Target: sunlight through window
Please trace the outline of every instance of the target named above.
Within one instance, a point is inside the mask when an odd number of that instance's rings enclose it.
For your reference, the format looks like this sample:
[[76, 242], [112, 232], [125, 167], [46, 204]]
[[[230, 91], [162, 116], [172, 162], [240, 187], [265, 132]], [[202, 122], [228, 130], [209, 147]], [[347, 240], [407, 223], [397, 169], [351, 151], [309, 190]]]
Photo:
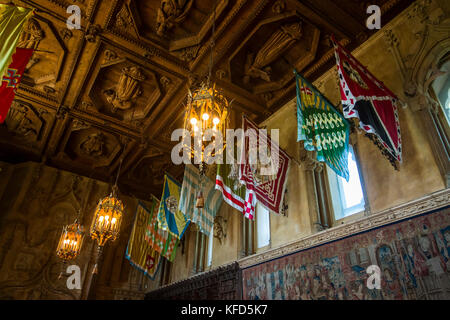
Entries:
[[327, 170], [328, 172], [333, 205], [336, 220], [338, 220], [363, 211], [365, 210], [365, 206], [364, 197], [356, 160], [353, 149], [354, 148], [349, 147], [348, 162], [350, 177], [348, 182], [343, 178], [335, 174], [331, 169]]

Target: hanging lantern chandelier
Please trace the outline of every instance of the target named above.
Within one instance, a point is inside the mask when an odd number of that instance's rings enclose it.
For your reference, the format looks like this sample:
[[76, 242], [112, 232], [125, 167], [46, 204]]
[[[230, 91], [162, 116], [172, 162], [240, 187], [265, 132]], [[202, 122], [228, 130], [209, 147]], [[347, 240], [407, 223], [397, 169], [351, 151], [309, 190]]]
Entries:
[[61, 279], [63, 275], [65, 270], [65, 266], [68, 261], [76, 259], [79, 255], [81, 250], [84, 238], [84, 227], [78, 222], [80, 215], [78, 212], [78, 216], [74, 223], [63, 227], [59, 242], [56, 251], [56, 253], [59, 258], [63, 260], [61, 267], [61, 271], [59, 275], [58, 279]]
[[112, 187], [112, 191], [110, 195], [100, 200], [96, 208], [90, 229], [90, 235], [93, 240], [97, 242], [97, 253], [96, 262], [93, 269], [93, 274], [98, 273], [98, 266], [100, 258], [102, 254], [104, 245], [109, 241], [114, 241], [118, 238], [123, 217], [124, 207], [123, 202], [117, 197], [118, 191], [117, 184], [123, 162], [123, 158], [121, 158], [119, 168], [114, 186]]
[[67, 261], [76, 259], [80, 253], [84, 237], [84, 228], [80, 224], [77, 218], [74, 223], [63, 227], [61, 235], [56, 252], [57, 256], [65, 262]]
[[122, 201], [117, 196], [117, 186], [114, 186], [111, 194], [107, 197], [100, 200], [97, 206], [90, 230], [91, 239], [97, 240], [99, 246], [104, 246], [108, 240], [114, 241], [118, 237], [122, 220], [124, 207]]
[[[200, 189], [198, 193], [196, 207], [199, 208], [204, 208], [204, 202], [202, 190], [206, 173], [206, 167], [208, 163], [212, 163], [215, 156], [223, 153], [226, 146], [225, 141], [226, 131], [229, 126], [230, 104], [224, 95], [217, 89], [215, 84], [211, 81], [214, 62], [215, 32], [216, 22], [216, 1], [214, 2], [213, 17], [212, 36], [210, 44], [211, 48], [209, 68], [209, 72], [206, 83], [204, 82], [197, 88], [188, 92], [188, 99], [184, 124], [184, 130], [190, 134], [184, 136], [183, 143], [184, 148], [187, 149], [195, 163], [199, 164], [200, 174]], [[206, 149], [210, 143], [214, 143], [214, 148]]]
[[[187, 109], [184, 124], [184, 129], [191, 134], [189, 136], [190, 141], [184, 143], [185, 147], [188, 147], [192, 157], [198, 161], [203, 169], [210, 158], [218, 154], [223, 153], [225, 146], [224, 138], [229, 125], [228, 121], [229, 111], [229, 104], [225, 96], [217, 90], [215, 84], [211, 85], [202, 84], [199, 88], [193, 91], [189, 91]], [[206, 145], [211, 142], [211, 134], [216, 135], [215, 138], [222, 137], [221, 141], [213, 140], [217, 143], [211, 151], [205, 153]], [[200, 144], [200, 148], [196, 148], [196, 144]]]

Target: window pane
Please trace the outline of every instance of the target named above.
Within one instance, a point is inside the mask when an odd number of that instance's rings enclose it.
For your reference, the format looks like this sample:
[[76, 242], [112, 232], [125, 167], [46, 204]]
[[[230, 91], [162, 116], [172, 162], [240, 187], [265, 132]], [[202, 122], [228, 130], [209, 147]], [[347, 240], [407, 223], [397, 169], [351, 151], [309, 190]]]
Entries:
[[348, 216], [355, 213], [360, 212], [364, 210], [364, 197], [355, 156], [352, 147], [350, 150], [348, 157], [348, 161], [350, 176], [350, 178], [348, 182], [340, 176], [339, 179], [339, 187], [340, 195], [344, 217]]
[[448, 123], [450, 124], [450, 75], [449, 77], [450, 69], [450, 61], [445, 62], [440, 69], [443, 74], [438, 77], [432, 84], [433, 89], [439, 101], [444, 113]]
[[262, 248], [268, 246], [270, 243], [270, 222], [269, 211], [263, 206], [259, 203], [257, 203], [256, 210], [256, 217], [257, 239], [257, 249]]
[[214, 230], [214, 227], [213, 227], [210, 234], [208, 244], [208, 254], [207, 265], [208, 267], [212, 265], [213, 249]]

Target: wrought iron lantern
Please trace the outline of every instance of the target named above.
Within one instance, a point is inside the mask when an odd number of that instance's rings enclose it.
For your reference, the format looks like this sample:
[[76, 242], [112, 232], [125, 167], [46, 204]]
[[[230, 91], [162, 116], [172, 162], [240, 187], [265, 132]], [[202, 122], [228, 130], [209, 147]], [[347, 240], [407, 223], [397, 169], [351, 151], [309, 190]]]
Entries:
[[64, 227], [60, 238], [56, 252], [57, 256], [63, 260], [64, 262], [76, 259], [80, 253], [83, 242], [84, 236], [84, 228], [80, 224], [77, 218], [74, 223]]
[[99, 246], [104, 246], [108, 240], [115, 241], [119, 234], [123, 216], [124, 207], [122, 201], [117, 196], [117, 187], [114, 186], [111, 194], [107, 197], [100, 200], [97, 206], [91, 226], [90, 233], [92, 239], [97, 241]]
[[118, 238], [123, 217], [124, 207], [123, 202], [117, 197], [117, 180], [116, 183], [113, 187], [110, 195], [100, 200], [96, 208], [90, 230], [90, 235], [92, 239], [97, 241], [97, 253], [96, 262], [93, 270], [93, 274], [98, 273], [98, 265], [104, 246], [109, 240], [114, 241]]
[[[229, 126], [228, 120], [229, 112], [229, 104], [225, 96], [216, 89], [215, 85], [209, 86], [202, 84], [199, 88], [189, 93], [187, 108], [184, 125], [184, 129], [189, 133], [189, 142], [185, 141], [185, 147], [188, 147], [192, 157], [200, 160], [201, 165], [208, 161], [209, 157], [212, 157], [218, 153], [222, 153], [225, 147], [225, 141], [226, 131]], [[207, 138], [207, 134], [219, 135], [222, 137], [221, 144], [218, 143], [211, 153], [205, 153], [206, 144], [210, 142], [212, 136]], [[201, 144], [201, 148], [196, 148], [196, 144]]]
[[79, 255], [81, 250], [84, 238], [84, 227], [78, 222], [80, 218], [77, 218], [74, 223], [63, 227], [59, 242], [56, 251], [56, 253], [59, 258], [63, 260], [61, 267], [61, 271], [59, 275], [58, 279], [61, 279], [64, 273], [65, 266], [68, 261], [76, 259]]

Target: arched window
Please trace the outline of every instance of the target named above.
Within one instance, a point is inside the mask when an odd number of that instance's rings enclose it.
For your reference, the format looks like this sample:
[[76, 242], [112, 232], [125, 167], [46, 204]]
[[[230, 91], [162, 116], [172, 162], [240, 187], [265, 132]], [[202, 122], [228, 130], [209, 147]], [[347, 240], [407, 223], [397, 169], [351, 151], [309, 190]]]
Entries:
[[439, 75], [436, 80], [433, 81], [432, 87], [435, 95], [442, 109], [442, 111], [448, 124], [450, 124], [450, 59], [443, 63], [439, 70], [440, 77]]
[[262, 205], [258, 202], [256, 208], [256, 245], [257, 249], [261, 249], [270, 246], [270, 239], [271, 241], [270, 232], [270, 215], [269, 210]]
[[337, 175], [330, 169], [327, 170], [328, 176], [335, 220], [339, 220], [358, 213], [365, 211], [365, 203], [363, 189], [356, 159], [353, 148], [349, 145], [348, 163], [350, 174], [350, 178], [348, 182], [343, 178]]

